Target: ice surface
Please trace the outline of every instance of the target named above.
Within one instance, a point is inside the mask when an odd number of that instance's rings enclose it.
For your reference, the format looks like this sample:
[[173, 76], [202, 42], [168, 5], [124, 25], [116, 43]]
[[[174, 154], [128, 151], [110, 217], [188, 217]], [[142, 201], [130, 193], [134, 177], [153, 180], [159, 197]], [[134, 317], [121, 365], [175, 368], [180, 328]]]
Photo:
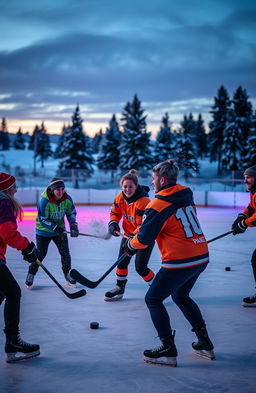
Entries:
[[[41, 356], [35, 359], [12, 364], [5, 363], [4, 344], [4, 335], [0, 334], [0, 393], [51, 393], [55, 392], [68, 393], [170, 393], [174, 392], [191, 393], [223, 392], [242, 393], [255, 392], [256, 372], [256, 349], [255, 342], [256, 308], [245, 308], [241, 306], [243, 297], [255, 292], [250, 262], [250, 258], [255, 246], [256, 229], [248, 229], [245, 234], [234, 236], [230, 235], [210, 244], [211, 262], [192, 291], [192, 296], [200, 306], [206, 321], [211, 338], [215, 345], [216, 361], [211, 361], [194, 356], [191, 345], [195, 337], [180, 311], [169, 299], [166, 303], [171, 318], [172, 326], [176, 331], [176, 342], [179, 354], [177, 368], [145, 364], [143, 360], [142, 351], [159, 345], [159, 339], [150, 319], [144, 300], [147, 286], [137, 274], [132, 262], [129, 271], [129, 279], [123, 301], [111, 303], [103, 300], [105, 291], [110, 289], [115, 282], [115, 273], [110, 274], [96, 289], [87, 289], [87, 296], [71, 301], [60, 291], [42, 270], [37, 273], [34, 287], [30, 290], [26, 288], [24, 282], [28, 266], [22, 259], [19, 251], [9, 248], [7, 253], [8, 265], [22, 288], [21, 334], [23, 339], [41, 344]], [[120, 238], [105, 240], [81, 237], [70, 239], [70, 248], [72, 256], [72, 265], [92, 280], [97, 280], [115, 260], [117, 256]], [[198, 212], [206, 238], [210, 239], [227, 231], [239, 211], [232, 209], [207, 209], [199, 208]], [[108, 218], [109, 207], [78, 207], [78, 219], [81, 232], [91, 233], [102, 232], [102, 225], [95, 225], [95, 221], [101, 221], [106, 225]], [[64, 285], [64, 278], [62, 274], [59, 257], [55, 245], [51, 244], [44, 263], [53, 275]], [[33, 215], [19, 224], [20, 231], [34, 240], [34, 224]], [[156, 272], [160, 265], [159, 251], [155, 246], [150, 262], [150, 266]], [[98, 321], [101, 327], [96, 330], [89, 329], [92, 321]], [[1, 307], [0, 329], [3, 330], [3, 304]], [[230, 266], [232, 271], [225, 271], [225, 266]]]

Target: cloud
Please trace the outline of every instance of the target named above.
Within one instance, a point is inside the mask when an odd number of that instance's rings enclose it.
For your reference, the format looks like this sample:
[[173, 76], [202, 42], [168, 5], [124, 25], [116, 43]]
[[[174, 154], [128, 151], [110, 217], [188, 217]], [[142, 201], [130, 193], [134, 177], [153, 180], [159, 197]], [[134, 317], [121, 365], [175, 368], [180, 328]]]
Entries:
[[0, 108], [0, 115], [4, 115], [7, 109], [10, 116], [47, 116], [54, 118], [69, 115], [77, 103], [83, 105], [89, 117], [101, 119], [113, 113], [120, 113], [124, 104], [137, 93], [143, 102], [150, 103], [148, 107], [153, 119], [161, 118], [161, 108], [163, 113], [168, 109], [171, 114], [181, 116], [186, 111], [206, 111], [208, 107], [205, 103], [212, 99], [221, 83], [229, 90], [231, 95], [238, 85], [244, 85], [250, 95], [254, 94], [256, 83], [255, 79], [256, 59], [255, 53], [256, 39], [255, 28], [256, 6], [253, 2], [232, 0], [219, 1], [182, 0], [178, 2], [170, 0], [160, 0], [153, 2], [138, 0], [127, 3], [116, 0], [103, 1], [75, 0], [34, 2], [13, 0], [12, 2], [3, 2], [0, 22], [6, 32], [0, 45], [0, 103], [8, 106]]

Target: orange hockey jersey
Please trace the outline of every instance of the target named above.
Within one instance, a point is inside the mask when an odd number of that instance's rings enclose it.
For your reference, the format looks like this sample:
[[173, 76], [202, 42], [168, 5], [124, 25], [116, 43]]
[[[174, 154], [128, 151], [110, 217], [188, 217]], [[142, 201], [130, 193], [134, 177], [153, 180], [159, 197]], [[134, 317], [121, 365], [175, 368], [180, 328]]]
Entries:
[[198, 220], [193, 200], [193, 192], [187, 187], [178, 184], [162, 189], [148, 205], [143, 218], [143, 222], [138, 233], [130, 242], [131, 246], [137, 249], [144, 249], [156, 239], [160, 251], [162, 256], [162, 267], [169, 268], [183, 268], [209, 262], [209, 256], [207, 243]]
[[125, 235], [129, 236], [131, 234], [137, 233], [141, 224], [145, 208], [150, 201], [148, 195], [149, 187], [145, 186], [139, 186], [134, 195], [130, 198], [126, 197], [122, 191], [116, 197], [112, 208], [110, 214], [110, 222], [115, 221], [119, 222], [123, 217], [123, 222], [122, 224]]
[[248, 218], [245, 219], [245, 224], [250, 227], [255, 227], [256, 225], [256, 193], [255, 189], [253, 193], [252, 191], [250, 194], [250, 200], [249, 204], [245, 210], [244, 209], [244, 213]]

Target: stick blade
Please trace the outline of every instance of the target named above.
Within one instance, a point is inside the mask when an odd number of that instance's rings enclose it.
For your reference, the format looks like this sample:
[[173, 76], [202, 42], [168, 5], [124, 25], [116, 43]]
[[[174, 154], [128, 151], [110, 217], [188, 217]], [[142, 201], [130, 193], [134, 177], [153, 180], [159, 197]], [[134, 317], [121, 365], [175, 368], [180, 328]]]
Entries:
[[85, 296], [87, 292], [86, 291], [85, 289], [82, 289], [78, 291], [73, 293], [66, 292], [68, 298], [73, 299], [79, 298]]
[[71, 269], [69, 273], [72, 278], [76, 281], [80, 283], [80, 284], [89, 288], [94, 288], [96, 287], [98, 283], [90, 280], [85, 277], [75, 269]]

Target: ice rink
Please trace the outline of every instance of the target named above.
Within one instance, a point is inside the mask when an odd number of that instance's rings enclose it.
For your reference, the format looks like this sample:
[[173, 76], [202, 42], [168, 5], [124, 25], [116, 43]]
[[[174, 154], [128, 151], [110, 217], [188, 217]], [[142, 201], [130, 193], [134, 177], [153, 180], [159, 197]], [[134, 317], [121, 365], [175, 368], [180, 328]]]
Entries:
[[[0, 334], [0, 393], [88, 393], [208, 393], [251, 393], [256, 391], [256, 308], [242, 308], [242, 298], [255, 292], [250, 262], [251, 255], [256, 246], [256, 229], [248, 229], [245, 234], [235, 236], [229, 235], [210, 244], [210, 264], [198, 281], [191, 294], [200, 306], [206, 321], [210, 336], [215, 346], [216, 361], [211, 361], [194, 356], [191, 344], [195, 337], [177, 306], [169, 299], [166, 303], [176, 335], [176, 344], [179, 352], [177, 368], [147, 364], [143, 362], [143, 350], [155, 347], [160, 344], [144, 301], [147, 286], [135, 271], [133, 260], [130, 265], [128, 282], [123, 300], [119, 302], [104, 302], [104, 293], [115, 284], [115, 270], [96, 289], [87, 289], [87, 295], [81, 299], [70, 300], [60, 291], [42, 270], [38, 272], [33, 289], [27, 289], [24, 283], [28, 267], [18, 251], [9, 248], [7, 254], [8, 265], [22, 288], [21, 337], [27, 341], [41, 344], [41, 354], [38, 358], [11, 364], [5, 363], [4, 344], [4, 334]], [[116, 260], [120, 239], [112, 237], [109, 241], [85, 237], [69, 238], [73, 267], [92, 280], [97, 280]], [[240, 210], [219, 208], [198, 208], [198, 214], [207, 240], [230, 230], [231, 224]], [[95, 233], [103, 232], [98, 222], [104, 223], [106, 231], [110, 207], [77, 207], [80, 232]], [[64, 285], [59, 256], [55, 246], [51, 244], [44, 264], [60, 283]], [[34, 241], [35, 209], [27, 209], [25, 220], [19, 224], [19, 231]], [[156, 245], [150, 259], [150, 266], [156, 273], [160, 266], [160, 256]], [[97, 321], [101, 325], [98, 330], [90, 330], [90, 321]], [[3, 303], [1, 309], [0, 329], [3, 330]], [[231, 267], [231, 271], [224, 271], [227, 266]]]

